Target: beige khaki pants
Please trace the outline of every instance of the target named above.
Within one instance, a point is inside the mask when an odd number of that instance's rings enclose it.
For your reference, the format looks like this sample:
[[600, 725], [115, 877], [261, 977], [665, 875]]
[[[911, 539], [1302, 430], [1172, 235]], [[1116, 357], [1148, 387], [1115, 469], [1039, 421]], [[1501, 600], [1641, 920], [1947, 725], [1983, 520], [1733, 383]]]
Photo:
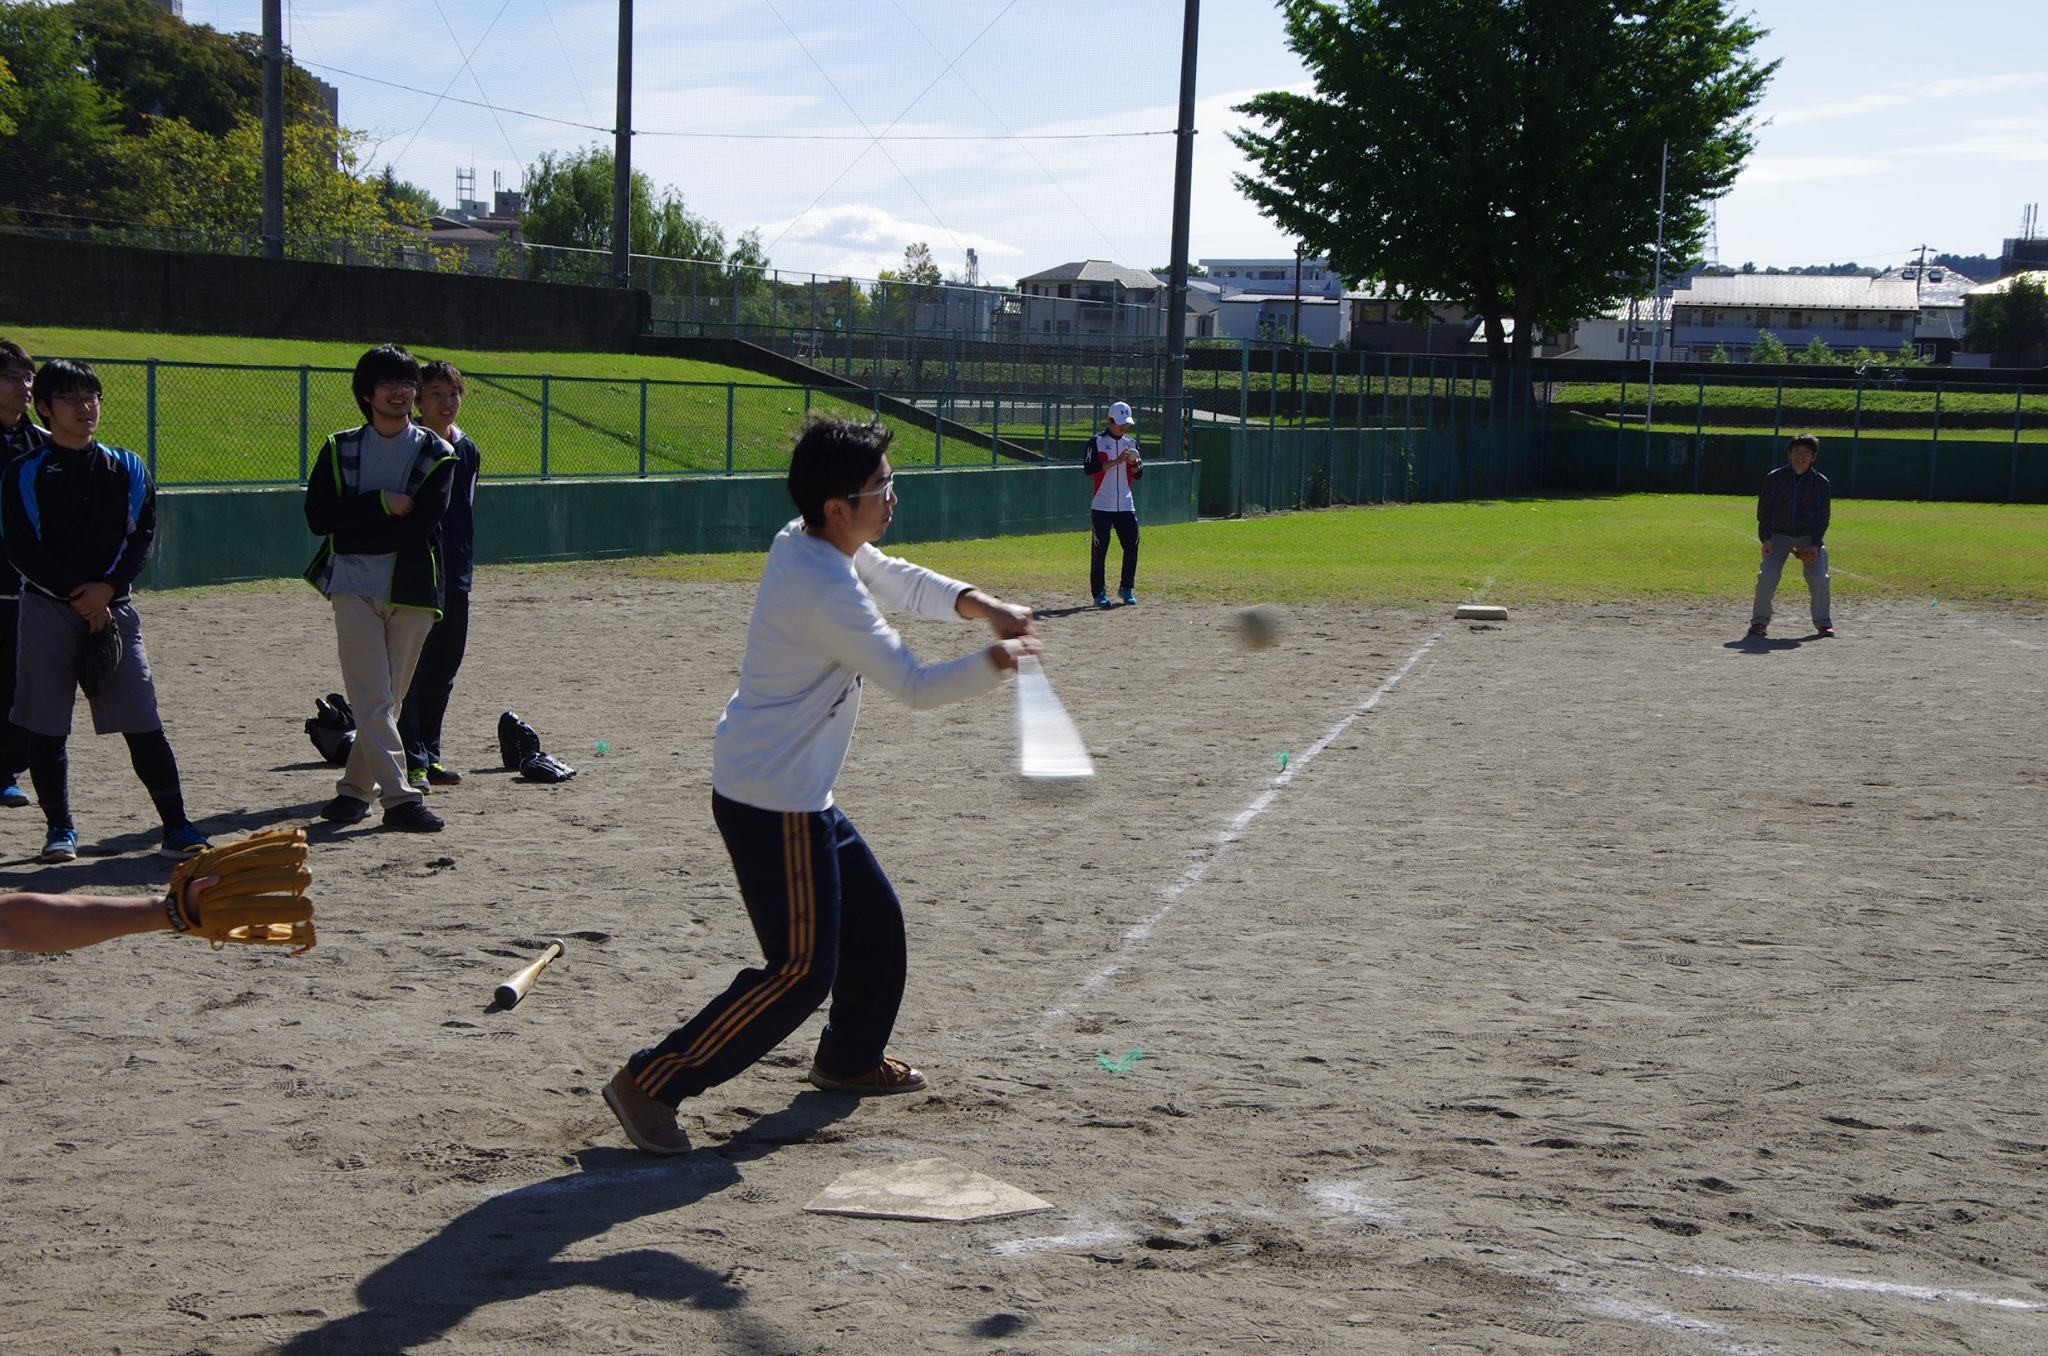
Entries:
[[432, 611], [395, 605], [363, 595], [337, 594], [331, 596], [343, 685], [357, 722], [357, 733], [336, 793], [369, 803], [379, 801], [386, 810], [423, 799], [422, 794], [407, 785], [402, 744], [397, 725], [399, 705], [436, 616]]

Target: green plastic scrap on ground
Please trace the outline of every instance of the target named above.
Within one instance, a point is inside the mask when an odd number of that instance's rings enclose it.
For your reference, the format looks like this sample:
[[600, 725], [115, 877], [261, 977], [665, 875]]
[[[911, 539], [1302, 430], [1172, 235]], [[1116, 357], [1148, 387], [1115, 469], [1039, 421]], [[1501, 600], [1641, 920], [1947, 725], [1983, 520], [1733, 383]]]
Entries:
[[1098, 1052], [1098, 1062], [1101, 1067], [1114, 1074], [1124, 1074], [1143, 1057], [1142, 1049], [1135, 1048], [1113, 1060], [1104, 1052]]
[[1289, 753], [1286, 751], [1281, 751], [1278, 755], [1278, 763], [1279, 769], [1283, 774], [1287, 770], [1289, 762]]

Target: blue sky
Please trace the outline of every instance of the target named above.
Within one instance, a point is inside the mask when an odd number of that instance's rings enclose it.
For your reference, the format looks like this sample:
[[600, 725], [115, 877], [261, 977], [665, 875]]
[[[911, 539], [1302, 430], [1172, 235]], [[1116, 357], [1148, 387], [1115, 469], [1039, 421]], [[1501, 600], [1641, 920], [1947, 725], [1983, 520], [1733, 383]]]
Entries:
[[[1098, 257], [1146, 268], [1167, 261], [1179, 48], [1182, 0], [986, 0], [976, 5], [916, 0], [700, 0], [684, 4], [641, 2], [636, 27], [634, 163], [729, 232], [758, 228], [777, 268], [868, 276], [899, 263], [906, 242], [926, 240], [943, 269], [958, 274], [973, 247], [983, 277], [1000, 282], [1072, 259]], [[1901, 262], [1921, 244], [1956, 253], [1994, 253], [2048, 186], [2048, 7], [2016, 0], [1958, 0], [1938, 12], [1899, 0], [1764, 0], [1754, 12], [1770, 33], [1759, 53], [1785, 61], [1765, 101], [1756, 156], [1718, 212], [1719, 255], [1725, 263]], [[473, 166], [486, 200], [496, 175], [512, 188], [534, 155], [608, 141], [614, 102], [616, 0], [427, 0], [427, 4], [286, 2], [288, 36], [299, 59], [341, 89], [343, 122], [372, 133], [371, 159], [453, 202], [458, 166]], [[1202, 7], [1193, 256], [1285, 256], [1292, 245], [1242, 201], [1230, 183], [1241, 162], [1223, 135], [1247, 95], [1304, 79], [1266, 0], [1208, 0]], [[231, 31], [261, 26], [257, 0], [185, 0], [187, 20]]]

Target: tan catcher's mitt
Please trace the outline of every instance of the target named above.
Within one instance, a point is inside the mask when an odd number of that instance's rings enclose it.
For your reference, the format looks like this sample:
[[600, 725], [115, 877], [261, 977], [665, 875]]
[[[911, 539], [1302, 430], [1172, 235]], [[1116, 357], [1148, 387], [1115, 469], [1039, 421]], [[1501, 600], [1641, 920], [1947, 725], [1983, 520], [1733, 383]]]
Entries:
[[[164, 903], [174, 931], [205, 936], [217, 950], [228, 944], [289, 945], [295, 955], [315, 945], [312, 902], [303, 893], [311, 883], [305, 833], [300, 829], [274, 829], [207, 849], [180, 862], [173, 872]], [[194, 899], [191, 886], [211, 876], [218, 879]]]

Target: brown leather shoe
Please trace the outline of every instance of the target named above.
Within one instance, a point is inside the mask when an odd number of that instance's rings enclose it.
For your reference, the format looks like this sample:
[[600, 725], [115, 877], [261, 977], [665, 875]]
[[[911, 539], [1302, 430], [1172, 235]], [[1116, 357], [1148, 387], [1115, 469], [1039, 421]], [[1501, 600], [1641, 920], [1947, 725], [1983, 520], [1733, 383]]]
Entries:
[[605, 1087], [603, 1096], [630, 1141], [641, 1150], [656, 1155], [679, 1155], [691, 1152], [691, 1146], [684, 1131], [677, 1125], [674, 1108], [646, 1095], [632, 1078], [628, 1069], [622, 1068]]
[[881, 1064], [863, 1074], [847, 1077], [829, 1074], [814, 1063], [809, 1074], [809, 1081], [820, 1090], [856, 1096], [876, 1096], [924, 1091], [928, 1084], [924, 1075], [906, 1062], [893, 1057], [885, 1057]]

